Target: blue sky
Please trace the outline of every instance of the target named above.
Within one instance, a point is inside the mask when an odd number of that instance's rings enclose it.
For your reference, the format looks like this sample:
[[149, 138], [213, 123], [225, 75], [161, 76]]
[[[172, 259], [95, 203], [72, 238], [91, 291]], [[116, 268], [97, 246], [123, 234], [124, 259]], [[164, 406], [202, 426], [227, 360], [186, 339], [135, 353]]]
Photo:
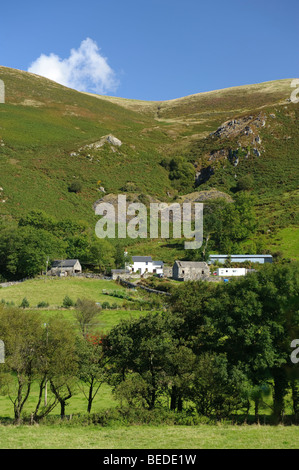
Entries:
[[[0, 65], [27, 71], [34, 62], [34, 70], [54, 72], [57, 65], [57, 77], [64, 76], [65, 82], [74, 88], [85, 87], [89, 91], [96, 89], [106, 94], [145, 100], [165, 100], [205, 91], [278, 79], [299, 77], [299, 4], [298, 0], [228, 0], [224, 1], [178, 0], [89, 0], [81, 1], [60, 0], [44, 1], [28, 0], [24, 2], [12, 0], [1, 5], [0, 54]], [[92, 57], [97, 59], [94, 73], [97, 77], [89, 77], [87, 72], [82, 73], [82, 69], [92, 63]], [[76, 57], [76, 71], [71, 67]]]

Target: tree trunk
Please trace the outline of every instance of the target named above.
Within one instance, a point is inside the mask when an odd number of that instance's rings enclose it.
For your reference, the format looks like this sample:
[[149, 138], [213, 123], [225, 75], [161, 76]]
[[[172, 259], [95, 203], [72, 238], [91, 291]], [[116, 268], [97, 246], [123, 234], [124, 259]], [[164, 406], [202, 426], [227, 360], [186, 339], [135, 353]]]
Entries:
[[172, 387], [171, 395], [170, 410], [174, 411], [176, 410], [177, 402], [177, 387], [175, 386]]
[[183, 407], [183, 401], [181, 395], [178, 396], [177, 410], [180, 412], [182, 411]]
[[16, 425], [21, 423], [21, 415], [24, 405], [28, 398], [30, 393], [31, 386], [31, 382], [30, 380], [27, 384], [27, 388], [25, 393], [23, 397], [23, 386], [22, 379], [18, 378], [18, 382], [19, 384], [18, 388], [18, 392], [16, 400], [14, 402], [14, 417]]
[[255, 420], [258, 424], [259, 420], [259, 405], [260, 401], [259, 397], [258, 397], [254, 399], [254, 403], [255, 407], [254, 406], [255, 414]]
[[90, 413], [91, 411], [92, 404], [93, 398], [93, 378], [90, 384], [88, 399], [88, 403], [87, 412]]
[[72, 397], [72, 393], [70, 388], [67, 384], [66, 386], [68, 393], [68, 395], [66, 396], [62, 396], [59, 392], [59, 388], [56, 388], [52, 380], [50, 380], [51, 389], [57, 399], [60, 404], [61, 409], [61, 413], [60, 414], [62, 419], [65, 418], [65, 413], [66, 401]]
[[41, 402], [44, 388], [45, 386], [46, 380], [46, 376], [45, 374], [41, 381], [39, 385], [39, 392], [38, 401], [34, 412], [32, 416], [32, 418], [34, 421], [36, 420], [38, 416], [38, 412], [40, 407]]
[[293, 412], [295, 416], [296, 421], [296, 423], [299, 416], [299, 381], [295, 379], [292, 379], [291, 382], [292, 399], [293, 405]]
[[183, 401], [180, 393], [178, 388], [175, 386], [172, 387], [171, 398], [170, 409], [173, 411], [177, 410], [178, 411], [182, 411], [183, 405]]
[[273, 407], [273, 411], [274, 419], [276, 423], [280, 423], [282, 421], [284, 409], [284, 398], [286, 394], [286, 391], [288, 384], [285, 373], [283, 369], [280, 368], [273, 370], [274, 388]]

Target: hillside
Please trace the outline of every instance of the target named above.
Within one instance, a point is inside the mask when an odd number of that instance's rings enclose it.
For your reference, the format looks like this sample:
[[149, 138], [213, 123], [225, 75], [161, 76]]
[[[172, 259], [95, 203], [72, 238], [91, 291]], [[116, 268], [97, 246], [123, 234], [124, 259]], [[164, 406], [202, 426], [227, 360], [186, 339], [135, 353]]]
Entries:
[[[247, 177], [244, 188], [256, 197], [256, 207], [260, 223], [259, 234], [263, 236], [269, 249], [276, 251], [282, 250], [285, 256], [297, 257], [298, 243], [293, 241], [291, 252], [284, 238], [289, 236], [293, 239], [299, 224], [298, 212], [299, 148], [298, 121], [298, 105], [290, 101], [291, 79], [281, 80], [202, 93], [163, 102], [149, 102], [88, 94], [69, 89], [47, 79], [22, 71], [0, 67], [0, 78], [5, 84], [5, 104], [0, 104], [0, 213], [4, 221], [16, 220], [33, 209], [39, 209], [61, 220], [66, 217], [83, 220], [93, 225], [95, 218], [92, 205], [104, 195], [127, 193], [131, 201], [142, 195], [169, 202], [192, 193], [209, 194], [220, 192], [233, 199]], [[185, 175], [172, 177], [170, 160], [179, 156], [183, 158], [178, 171]], [[82, 187], [78, 193], [68, 190], [75, 180]], [[137, 247], [147, 254], [146, 242]]]

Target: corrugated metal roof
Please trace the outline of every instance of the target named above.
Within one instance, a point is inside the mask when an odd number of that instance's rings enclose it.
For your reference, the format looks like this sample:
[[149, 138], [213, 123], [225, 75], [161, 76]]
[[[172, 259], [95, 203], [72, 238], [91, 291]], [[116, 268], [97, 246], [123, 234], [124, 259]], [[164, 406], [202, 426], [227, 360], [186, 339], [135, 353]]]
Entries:
[[238, 254], [240, 255], [234, 255], [218, 254], [220, 255], [215, 254], [211, 254], [210, 257], [211, 258], [229, 257], [234, 258], [242, 258], [246, 257], [251, 258], [262, 258], [260, 257], [267, 258], [272, 258], [272, 255], [268, 254], [256, 254], [252, 255], [248, 254], [244, 255]]

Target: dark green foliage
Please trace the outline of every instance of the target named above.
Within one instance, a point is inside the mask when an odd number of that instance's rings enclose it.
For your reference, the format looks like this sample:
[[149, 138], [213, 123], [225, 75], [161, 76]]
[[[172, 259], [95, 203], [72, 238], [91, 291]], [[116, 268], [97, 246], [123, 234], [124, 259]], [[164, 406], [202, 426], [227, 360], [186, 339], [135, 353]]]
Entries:
[[0, 271], [5, 279], [20, 279], [37, 275], [46, 269], [47, 260], [62, 257], [65, 253], [66, 246], [64, 242], [56, 237], [50, 232], [43, 229], [39, 229], [29, 226], [21, 226], [16, 230], [12, 228], [3, 229], [1, 233], [0, 242]]
[[243, 243], [253, 235], [257, 228], [257, 222], [254, 204], [254, 197], [242, 192], [236, 195], [234, 204], [223, 200], [216, 201], [205, 205], [204, 212], [204, 241], [202, 249], [202, 255], [205, 259], [208, 252], [214, 251], [227, 254], [243, 252]]
[[68, 191], [71, 192], [78, 193], [82, 191], [82, 183], [79, 181], [73, 181], [68, 187]]
[[24, 298], [23, 299], [20, 305], [21, 308], [29, 308], [29, 303], [26, 297]]
[[40, 302], [39, 302], [37, 306], [39, 308], [47, 308], [49, 305], [49, 303], [44, 301]]
[[255, 401], [255, 414], [257, 418], [261, 396], [267, 394], [267, 382], [273, 383], [274, 419], [281, 420], [284, 409], [284, 398], [295, 376], [289, 377], [290, 341], [299, 334], [298, 310], [299, 302], [299, 269], [297, 265], [280, 265], [268, 265], [242, 279], [236, 279], [227, 285], [193, 281], [186, 282], [182, 287], [175, 290], [169, 301], [171, 311], [166, 316], [162, 314], [148, 315], [138, 320], [123, 323], [112, 329], [105, 340], [104, 346], [114, 365], [114, 374], [111, 378], [117, 397], [132, 406], [154, 408], [165, 394], [169, 395], [171, 409], [181, 410], [184, 401], [191, 400], [200, 414], [212, 417], [223, 418], [235, 413], [248, 411], [249, 398]]
[[236, 187], [237, 191], [248, 191], [253, 189], [254, 187], [254, 180], [251, 175], [245, 175], [239, 179]]
[[65, 296], [63, 300], [62, 307], [67, 308], [73, 307], [75, 304], [75, 303], [69, 296]]
[[80, 380], [80, 387], [83, 388], [83, 393], [87, 400], [87, 412], [91, 413], [92, 404], [102, 385], [107, 379], [107, 364], [109, 362], [103, 353], [102, 342], [102, 337], [100, 334], [92, 335], [87, 334], [81, 338], [76, 338], [76, 347], [78, 366], [77, 376]]
[[216, 417], [216, 419], [221, 419], [226, 418], [246, 407], [247, 401], [245, 392], [247, 385], [246, 375], [235, 366], [230, 365], [225, 355], [212, 353], [204, 353], [199, 357], [195, 368], [194, 379], [191, 386], [190, 392], [190, 397], [195, 404], [198, 414], [210, 417]]
[[195, 170], [194, 166], [181, 156], [179, 156], [169, 159], [163, 159], [160, 164], [169, 171], [169, 178], [173, 187], [184, 194], [188, 193], [194, 189], [195, 179]]
[[125, 262], [130, 262], [130, 256], [125, 257], [124, 248], [121, 244], [113, 245], [110, 240], [97, 238], [85, 222], [77, 221], [67, 218], [60, 221], [40, 210], [33, 210], [20, 219], [18, 225], [12, 224], [10, 226], [0, 225], [0, 275], [5, 280], [17, 280], [26, 277], [32, 277], [43, 272], [50, 267], [52, 261], [56, 259], [77, 259], [90, 270], [109, 273], [113, 267], [124, 266]]

